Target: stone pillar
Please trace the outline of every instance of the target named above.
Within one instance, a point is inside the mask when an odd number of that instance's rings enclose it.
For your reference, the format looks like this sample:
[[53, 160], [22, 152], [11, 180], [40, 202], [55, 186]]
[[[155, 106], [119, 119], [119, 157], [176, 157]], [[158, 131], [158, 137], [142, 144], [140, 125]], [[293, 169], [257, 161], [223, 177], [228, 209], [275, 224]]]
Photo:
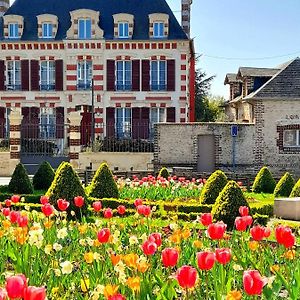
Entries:
[[10, 158], [20, 160], [21, 144], [21, 124], [22, 120], [21, 109], [19, 108], [15, 108], [11, 111], [10, 116]]
[[70, 134], [70, 139], [69, 141], [70, 145], [69, 154], [70, 162], [73, 166], [75, 168], [79, 168], [79, 154], [81, 151], [81, 142], [80, 144], [81, 139], [81, 135], [80, 128], [81, 122], [82, 116], [81, 118], [80, 112], [70, 112], [68, 117], [70, 122], [69, 128]]

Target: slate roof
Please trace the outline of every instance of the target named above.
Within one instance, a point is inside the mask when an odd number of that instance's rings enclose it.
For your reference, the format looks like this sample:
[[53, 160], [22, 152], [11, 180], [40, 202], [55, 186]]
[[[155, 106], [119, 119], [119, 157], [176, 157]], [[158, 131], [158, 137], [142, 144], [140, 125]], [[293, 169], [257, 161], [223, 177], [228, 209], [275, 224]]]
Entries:
[[246, 67], [240, 67], [238, 73], [238, 77], [242, 77], [246, 76], [253, 77], [271, 77], [273, 76], [280, 71], [280, 69], [274, 68], [264, 68]]
[[104, 39], [114, 39], [114, 33], [113, 15], [119, 13], [126, 13], [134, 15], [134, 30], [132, 39], [137, 40], [149, 40], [149, 20], [148, 15], [152, 13], [164, 13], [169, 15], [169, 34], [168, 39], [173, 40], [187, 40], [188, 38], [175, 17], [167, 3], [166, 0], [16, 0], [8, 10], [5, 15], [14, 14], [24, 16], [24, 31], [21, 40], [38, 40], [37, 20], [36, 16], [42, 14], [52, 14], [57, 16], [59, 22], [58, 31], [55, 40], [61, 40], [66, 38], [66, 31], [71, 27], [70, 11], [81, 9], [88, 9], [100, 11], [100, 20], [99, 24], [100, 28], [104, 30]]
[[237, 74], [235, 73], [227, 73], [225, 79], [224, 84], [228, 84], [237, 82], [241, 82], [242, 81], [237, 79]]
[[300, 99], [300, 58], [296, 58], [288, 64], [279, 72], [271, 79], [260, 88], [256, 91], [246, 97], [246, 99], [255, 98], [289, 98], [296, 99], [294, 98]]

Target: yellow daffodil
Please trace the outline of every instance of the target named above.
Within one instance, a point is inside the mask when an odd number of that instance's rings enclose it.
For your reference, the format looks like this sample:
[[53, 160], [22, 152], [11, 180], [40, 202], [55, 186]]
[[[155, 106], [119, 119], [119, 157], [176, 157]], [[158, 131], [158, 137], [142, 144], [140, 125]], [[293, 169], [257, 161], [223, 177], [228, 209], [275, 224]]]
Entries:
[[88, 252], [84, 254], [84, 258], [85, 262], [89, 264], [93, 263], [94, 259], [94, 255], [93, 252]]
[[123, 258], [123, 259], [125, 263], [128, 267], [135, 268], [136, 270], [137, 266], [138, 255], [136, 254], [131, 253], [131, 254], [124, 255]]
[[203, 247], [203, 243], [199, 240], [195, 240], [193, 243], [193, 246], [197, 249], [199, 249]]
[[138, 277], [129, 277], [126, 282], [127, 286], [130, 288], [134, 291], [139, 291], [140, 289], [140, 277], [136, 276]]
[[109, 284], [105, 286], [103, 293], [105, 298], [107, 299], [112, 296], [116, 294], [117, 294], [117, 293], [119, 286], [115, 285], [111, 285]]
[[87, 292], [89, 288], [90, 282], [88, 278], [86, 279], [81, 279], [80, 284], [81, 282], [81, 288], [82, 292]]
[[274, 273], [278, 272], [280, 268], [279, 265], [274, 265], [270, 267], [270, 271], [273, 273]]
[[291, 260], [295, 259], [296, 255], [296, 251], [294, 250], [289, 250], [283, 254], [283, 257], [289, 260]]
[[242, 293], [240, 291], [234, 290], [235, 291], [231, 291], [227, 294], [226, 299], [227, 300], [238, 300], [242, 299]]
[[259, 243], [256, 241], [250, 241], [248, 245], [249, 245], [249, 249], [253, 251], [256, 251], [259, 247]]
[[111, 260], [113, 265], [114, 266], [118, 264], [122, 257], [121, 255], [113, 254], [111, 254], [110, 257]]

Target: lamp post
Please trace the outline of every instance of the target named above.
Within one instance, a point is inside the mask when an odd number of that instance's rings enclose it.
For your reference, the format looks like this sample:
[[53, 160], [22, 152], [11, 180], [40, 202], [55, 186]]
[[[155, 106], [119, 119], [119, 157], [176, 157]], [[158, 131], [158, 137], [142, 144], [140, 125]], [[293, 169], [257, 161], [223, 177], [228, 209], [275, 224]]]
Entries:
[[92, 119], [91, 126], [92, 126], [91, 131], [91, 137], [92, 151], [94, 151], [94, 147], [95, 133], [95, 122], [94, 105], [94, 78], [92, 78], [91, 83], [92, 97], [91, 95], [92, 99], [91, 110], [92, 115]]

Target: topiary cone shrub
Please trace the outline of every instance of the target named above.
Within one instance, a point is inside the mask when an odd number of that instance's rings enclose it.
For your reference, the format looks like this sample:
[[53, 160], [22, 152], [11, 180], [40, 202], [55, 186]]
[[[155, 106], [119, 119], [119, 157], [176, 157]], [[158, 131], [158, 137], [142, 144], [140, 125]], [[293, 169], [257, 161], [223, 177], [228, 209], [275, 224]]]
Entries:
[[277, 197], [289, 197], [295, 184], [295, 181], [291, 174], [288, 172], [286, 172], [281, 178], [278, 182], [275, 188], [274, 192], [274, 196]]
[[249, 207], [247, 202], [242, 191], [238, 185], [235, 181], [229, 181], [217, 198], [212, 210], [213, 219], [217, 221], [222, 221], [228, 225], [227, 229], [233, 229], [236, 216], [240, 216], [239, 211], [240, 206], [245, 206]]
[[271, 173], [267, 167], [263, 167], [258, 173], [255, 178], [252, 189], [254, 193], [273, 193], [276, 185], [276, 181], [274, 179]]
[[81, 216], [79, 208], [75, 206], [74, 201], [74, 197], [81, 196], [85, 198], [85, 203], [81, 210], [82, 215], [87, 213], [87, 202], [86, 204], [87, 197], [78, 175], [74, 170], [71, 164], [67, 162], [62, 162], [57, 170], [53, 181], [46, 194], [49, 198], [49, 202], [53, 205], [58, 209], [57, 204], [57, 199], [64, 199], [70, 202], [70, 205], [68, 209], [68, 213], [73, 210], [76, 214], [77, 218]]
[[200, 199], [200, 203], [203, 204], [214, 204], [219, 194], [223, 189], [227, 183], [227, 178], [224, 172], [220, 170], [218, 170], [213, 173], [210, 176], [206, 182], [201, 192]]
[[53, 169], [50, 164], [46, 161], [44, 161], [39, 167], [33, 178], [33, 185], [35, 190], [48, 190], [51, 185], [51, 184], [54, 179], [55, 173]]
[[300, 197], [300, 178], [294, 186], [291, 192], [290, 197]]
[[19, 163], [16, 167], [13, 173], [10, 181], [8, 186], [8, 190], [13, 193], [18, 194], [33, 194], [33, 187], [28, 175], [28, 174], [22, 163]]
[[161, 167], [161, 171], [160, 169], [158, 176], [160, 177], [164, 177], [162, 178], [168, 179], [170, 175], [169, 170], [168, 172], [167, 168], [163, 167], [162, 169]]
[[119, 193], [117, 185], [113, 177], [113, 175], [108, 166], [106, 163], [102, 163], [96, 172], [89, 187], [89, 196], [100, 199], [105, 198], [119, 198]]

